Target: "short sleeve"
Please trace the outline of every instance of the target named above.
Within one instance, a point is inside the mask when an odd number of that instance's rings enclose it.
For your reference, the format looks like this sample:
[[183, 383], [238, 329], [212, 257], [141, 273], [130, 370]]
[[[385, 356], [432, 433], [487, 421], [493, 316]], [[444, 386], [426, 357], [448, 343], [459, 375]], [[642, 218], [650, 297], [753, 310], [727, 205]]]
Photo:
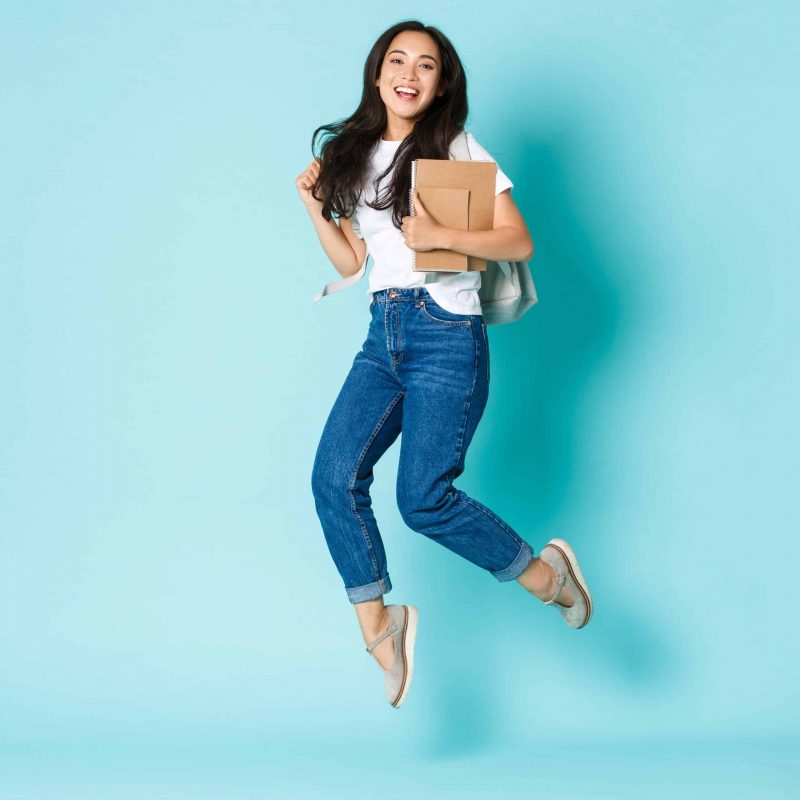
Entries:
[[349, 217], [354, 234], [360, 239], [364, 239], [360, 226], [356, 212], [354, 211], [350, 218]]
[[[467, 143], [473, 160], [493, 161], [496, 162], [486, 149], [479, 144], [471, 132], [467, 132]], [[497, 164], [496, 187], [496, 195], [508, 189], [513, 188], [514, 185], [510, 179]]]

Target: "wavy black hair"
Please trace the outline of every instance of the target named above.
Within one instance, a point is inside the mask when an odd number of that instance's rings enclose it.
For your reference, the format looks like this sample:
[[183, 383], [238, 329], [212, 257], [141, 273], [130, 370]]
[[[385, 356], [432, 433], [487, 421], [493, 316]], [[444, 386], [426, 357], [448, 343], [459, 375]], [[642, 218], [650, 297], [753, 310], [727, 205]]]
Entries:
[[[395, 168], [393, 179], [369, 206], [376, 209], [392, 208], [392, 219], [394, 226], [401, 229], [402, 217], [409, 214], [408, 202], [411, 179], [411, 161], [418, 158], [447, 159], [449, 147], [456, 135], [463, 131], [468, 112], [466, 77], [460, 58], [449, 39], [438, 29], [415, 20], [403, 20], [390, 27], [380, 35], [372, 47], [364, 65], [362, 98], [355, 112], [348, 118], [316, 128], [312, 136], [312, 153], [322, 161], [319, 177], [312, 189], [312, 196], [323, 202], [322, 215], [328, 221], [334, 215], [348, 217], [352, 215], [361, 193], [371, 151], [385, 131], [387, 123], [386, 109], [376, 84], [387, 50], [394, 37], [402, 31], [416, 31], [428, 33], [438, 44], [441, 56], [441, 79], [447, 87], [442, 95], [436, 97], [398, 149], [391, 164], [376, 180], [381, 181]], [[323, 140], [319, 154], [315, 153], [317, 138], [322, 135]]]

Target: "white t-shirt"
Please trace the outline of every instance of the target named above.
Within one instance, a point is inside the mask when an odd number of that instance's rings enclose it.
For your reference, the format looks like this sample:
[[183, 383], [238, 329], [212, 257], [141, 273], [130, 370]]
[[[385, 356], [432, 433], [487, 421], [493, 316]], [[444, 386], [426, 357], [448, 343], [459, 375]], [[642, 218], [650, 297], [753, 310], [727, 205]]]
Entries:
[[[369, 277], [368, 295], [383, 288], [416, 287], [424, 285], [436, 302], [448, 311], [463, 314], [482, 314], [478, 292], [481, 284], [481, 271], [439, 273], [436, 282], [425, 284], [426, 273], [413, 271], [413, 250], [406, 245], [401, 230], [394, 227], [391, 218], [391, 209], [377, 210], [366, 205], [366, 200], [373, 201], [391, 178], [391, 172], [375, 192], [373, 188], [375, 178], [388, 167], [402, 142], [379, 139], [372, 151], [363, 192], [356, 209], [358, 224], [353, 230], [360, 238], [365, 239], [373, 262]], [[469, 149], [474, 160], [494, 161], [491, 155], [467, 132]], [[513, 187], [513, 183], [497, 165], [496, 194]]]

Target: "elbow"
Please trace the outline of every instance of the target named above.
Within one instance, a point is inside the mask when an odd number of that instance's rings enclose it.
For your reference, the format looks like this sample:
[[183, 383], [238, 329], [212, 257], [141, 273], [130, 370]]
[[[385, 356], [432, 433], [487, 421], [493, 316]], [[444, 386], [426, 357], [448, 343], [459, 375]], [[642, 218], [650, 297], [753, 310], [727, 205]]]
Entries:
[[359, 253], [354, 249], [350, 249], [354, 258], [349, 260], [346, 266], [340, 266], [335, 260], [331, 259], [338, 273], [344, 278], [348, 278], [355, 275], [365, 267], [367, 256], [367, 249], [366, 246], [358, 249], [363, 249], [363, 253]]
[[519, 260], [524, 262], [528, 262], [532, 260], [534, 253], [534, 246], [532, 241], [529, 237], [527, 240], [527, 246]]
[[356, 260], [353, 267], [348, 273], [347, 277], [353, 276], [359, 272], [365, 267], [367, 258], [366, 250], [363, 256], [357, 256]]
[[351, 262], [345, 267], [341, 267], [334, 262], [333, 262], [336, 269], [339, 274], [344, 278], [348, 278], [353, 276], [357, 274], [361, 267], [358, 262]]

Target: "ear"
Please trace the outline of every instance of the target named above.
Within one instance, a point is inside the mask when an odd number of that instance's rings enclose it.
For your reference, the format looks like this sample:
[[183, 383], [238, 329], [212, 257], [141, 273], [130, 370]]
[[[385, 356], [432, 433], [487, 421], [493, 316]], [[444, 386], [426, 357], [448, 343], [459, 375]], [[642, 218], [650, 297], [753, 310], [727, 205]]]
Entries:
[[442, 78], [436, 92], [436, 96], [442, 96], [446, 92], [447, 88], [447, 81]]

